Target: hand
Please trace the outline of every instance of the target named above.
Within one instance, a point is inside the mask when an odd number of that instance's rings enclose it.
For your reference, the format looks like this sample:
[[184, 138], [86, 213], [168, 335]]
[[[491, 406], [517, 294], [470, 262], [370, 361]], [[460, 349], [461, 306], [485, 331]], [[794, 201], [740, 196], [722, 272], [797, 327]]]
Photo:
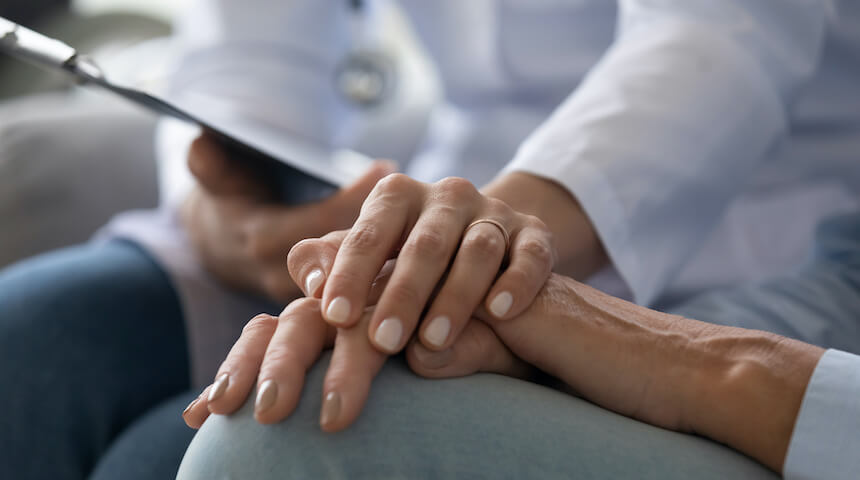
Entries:
[[478, 327], [474, 321], [467, 326], [476, 349], [458, 342], [446, 351], [432, 352], [415, 343], [406, 352], [412, 370], [429, 377], [459, 376], [481, 370], [510, 375], [510, 368], [496, 368], [493, 356], [511, 354], [557, 378], [591, 402], [630, 417], [668, 429], [702, 435], [728, 445], [756, 459], [777, 472], [781, 470], [804, 392], [814, 369], [824, 350], [818, 347], [765, 332], [709, 324], [644, 308], [602, 293], [566, 277], [552, 275], [531, 306], [519, 317], [503, 321], [478, 313], [490, 327]]
[[[551, 233], [539, 218], [516, 212], [500, 200], [482, 195], [467, 180], [452, 178], [428, 185], [396, 173], [378, 183], [366, 200], [357, 221], [348, 232], [319, 239], [306, 240], [295, 246], [289, 256], [288, 264], [294, 279], [311, 296], [321, 294], [324, 318], [333, 325], [345, 328], [353, 326], [362, 316], [372, 281], [387, 260], [397, 257], [396, 267], [369, 321], [368, 334], [374, 346], [382, 352], [392, 354], [401, 350], [412, 335], [425, 308], [427, 320], [420, 330], [421, 341], [432, 350], [444, 350], [453, 343], [477, 307], [484, 302], [488, 311], [497, 318], [513, 318], [527, 308], [551, 272], [556, 258]], [[509, 233], [510, 249], [506, 251], [506, 237]], [[487, 219], [497, 223], [474, 222]], [[509, 253], [510, 264], [503, 263]]]
[[[193, 428], [199, 428], [210, 413], [227, 414], [235, 412], [245, 401], [256, 383], [255, 418], [265, 424], [280, 422], [296, 408], [307, 371], [319, 357], [324, 348], [334, 346], [334, 350], [324, 383], [320, 423], [323, 430], [331, 432], [346, 428], [358, 417], [367, 399], [372, 380], [381, 368], [387, 356], [377, 351], [369, 342], [364, 330], [372, 312], [372, 306], [361, 318], [357, 328], [336, 330], [322, 320], [319, 299], [305, 298], [292, 302], [277, 318], [269, 315], [260, 315], [251, 320], [219, 369], [215, 381], [182, 413], [186, 423]], [[482, 356], [471, 356], [480, 359], [490, 368], [515, 374], [518, 368], [524, 372], [528, 369], [503, 348], [488, 361]], [[374, 303], [383, 290], [394, 266], [389, 262], [374, 283], [368, 303]], [[458, 345], [469, 345], [469, 333]], [[484, 326], [476, 321], [473, 325]], [[464, 364], [472, 372], [471, 366]]]
[[392, 163], [377, 162], [363, 177], [330, 198], [315, 204], [291, 207], [271, 202], [268, 193], [242, 165], [226, 157], [210, 137], [203, 135], [192, 144], [188, 159], [189, 167], [199, 183], [183, 205], [182, 218], [192, 243], [203, 265], [219, 280], [232, 288], [264, 296], [273, 300], [286, 302], [300, 294], [282, 263], [285, 255], [294, 244], [304, 238], [318, 236], [333, 230], [345, 228], [352, 224], [364, 199], [379, 179], [393, 171]]

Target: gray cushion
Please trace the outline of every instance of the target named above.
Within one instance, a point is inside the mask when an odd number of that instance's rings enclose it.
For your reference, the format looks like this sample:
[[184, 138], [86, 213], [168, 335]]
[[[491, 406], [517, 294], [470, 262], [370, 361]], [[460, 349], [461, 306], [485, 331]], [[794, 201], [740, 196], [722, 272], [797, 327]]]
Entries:
[[128, 209], [154, 206], [157, 202], [157, 185], [153, 146], [154, 117], [103, 96], [53, 93], [26, 97], [0, 104], [0, 266], [32, 254], [85, 240], [115, 213]]

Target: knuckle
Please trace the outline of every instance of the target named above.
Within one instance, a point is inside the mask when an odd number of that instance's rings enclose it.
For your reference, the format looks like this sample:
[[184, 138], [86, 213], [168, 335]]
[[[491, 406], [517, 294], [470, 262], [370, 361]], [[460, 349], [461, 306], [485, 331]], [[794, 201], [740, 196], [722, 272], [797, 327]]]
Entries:
[[519, 245], [518, 250], [519, 250], [532, 261], [544, 266], [551, 266], [554, 262], [554, 254], [553, 249], [549, 243], [535, 238], [531, 238], [526, 240], [525, 240]]
[[375, 187], [375, 190], [383, 194], [395, 195], [395, 196], [404, 194], [414, 187], [417, 182], [405, 174], [395, 173], [387, 176], [380, 180]]
[[344, 241], [344, 246], [350, 249], [360, 250], [364, 251], [377, 249], [382, 246], [383, 242], [382, 236], [378, 229], [374, 225], [366, 224], [355, 226]]
[[411, 308], [423, 309], [424, 305], [423, 299], [417, 286], [410, 283], [401, 283], [397, 285], [389, 285], [388, 296], [386, 300], [391, 302], [391, 304], [401, 308], [404, 306]]
[[505, 216], [514, 210], [504, 201], [494, 197], [485, 197], [485, 205], [488, 210], [497, 214], [501, 216]]
[[315, 298], [307, 297], [301, 297], [291, 302], [284, 310], [279, 317], [279, 321], [286, 321], [294, 317], [300, 321], [304, 321], [306, 318], [310, 318], [310, 314], [316, 313], [320, 313], [320, 300]]
[[434, 185], [437, 191], [437, 195], [441, 200], [450, 202], [456, 204], [461, 204], [467, 201], [474, 199], [478, 194], [476, 187], [469, 181], [463, 178], [457, 177], [448, 177], [439, 181]]
[[431, 231], [416, 232], [415, 237], [406, 243], [402, 249], [402, 253], [407, 254], [414, 255], [418, 258], [429, 258], [436, 259], [445, 255], [446, 247], [446, 241], [443, 235], [439, 233]]
[[242, 335], [249, 334], [273, 332], [278, 322], [277, 318], [268, 314], [258, 314], [243, 326]]
[[484, 258], [492, 258], [504, 255], [505, 246], [504, 239], [501, 233], [497, 232], [494, 226], [489, 228], [472, 228], [463, 241], [462, 248], [472, 255]]
[[505, 284], [509, 286], [507, 289], [513, 292], [515, 298], [518, 298], [522, 295], [518, 295], [517, 292], [521, 292], [525, 287], [537, 281], [537, 279], [532, 275], [518, 268], [510, 268], [504, 272], [504, 278]]

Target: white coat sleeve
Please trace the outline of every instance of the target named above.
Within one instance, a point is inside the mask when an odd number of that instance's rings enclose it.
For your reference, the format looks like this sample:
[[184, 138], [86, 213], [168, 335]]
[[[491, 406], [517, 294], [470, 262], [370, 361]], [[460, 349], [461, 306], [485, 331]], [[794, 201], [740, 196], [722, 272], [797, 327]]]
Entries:
[[546, 122], [524, 142], [506, 171], [523, 171], [559, 181], [577, 198], [596, 228], [617, 270], [641, 305], [654, 301], [719, 219], [729, 201], [787, 128], [789, 106], [795, 92], [816, 70], [825, 33], [837, 9], [836, 0], [619, 0], [619, 23], [615, 42], [586, 78]]

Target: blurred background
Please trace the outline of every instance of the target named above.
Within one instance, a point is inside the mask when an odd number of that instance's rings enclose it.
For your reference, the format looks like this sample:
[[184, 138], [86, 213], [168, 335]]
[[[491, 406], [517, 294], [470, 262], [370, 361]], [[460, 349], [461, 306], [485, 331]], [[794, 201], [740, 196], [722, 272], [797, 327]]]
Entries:
[[[0, 268], [24, 257], [85, 241], [115, 214], [126, 210], [155, 207], [158, 203], [158, 174], [156, 170], [156, 151], [164, 159], [164, 135], [155, 143], [157, 117], [102, 91], [76, 87], [65, 75], [47, 72], [0, 53]], [[190, 8], [191, 0], [0, 0], [0, 16], [65, 42], [93, 58], [113, 82], [161, 95], [167, 90], [169, 76], [176, 66], [178, 46], [171, 38], [172, 25]], [[404, 143], [418, 144], [430, 110], [440, 97], [435, 72], [417, 41], [404, 14], [392, 6], [386, 14], [384, 44], [395, 47], [394, 59], [400, 71], [396, 99], [383, 109], [374, 109], [362, 117], [363, 133], [371, 137], [396, 126]], [[356, 147], [369, 155], [397, 158], [385, 152], [365, 151], [358, 140]]]
[[[64, 76], [51, 74], [0, 54], [0, 267], [26, 256], [86, 240], [114, 214], [122, 210], [151, 207], [157, 205], [157, 186], [153, 147], [154, 117], [107, 95], [75, 87]], [[0, 16], [62, 40], [91, 55], [116, 79], [157, 90], [164, 81], [170, 59], [168, 43], [172, 21], [187, 2], [183, 0], [3, 0], [0, 4]]]

